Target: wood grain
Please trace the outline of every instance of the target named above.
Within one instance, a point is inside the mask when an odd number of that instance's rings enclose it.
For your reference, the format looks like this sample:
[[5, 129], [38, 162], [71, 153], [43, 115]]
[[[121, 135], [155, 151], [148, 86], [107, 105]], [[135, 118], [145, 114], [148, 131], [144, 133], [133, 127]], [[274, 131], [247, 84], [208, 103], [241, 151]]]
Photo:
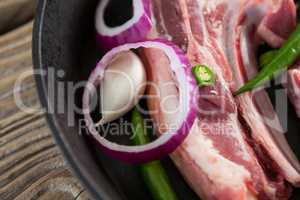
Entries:
[[[84, 200], [89, 199], [88, 194], [83, 189], [75, 178], [71, 174], [66, 164], [52, 138], [44, 118], [44, 114], [40, 107], [32, 74], [31, 47], [31, 36], [33, 23], [30, 22], [4, 35], [0, 36], [0, 200], [16, 199], [21, 200], [26, 199], [67, 199], [73, 199]], [[22, 84], [18, 91], [24, 104], [29, 107], [36, 108], [34, 112], [30, 113], [26, 113], [18, 108], [14, 100], [14, 94], [13, 90], [16, 81], [22, 73], [27, 73], [31, 74]], [[2, 6], [0, 1], [0, 15]]]
[[33, 17], [35, 9], [36, 4], [36, 0], [0, 0], [0, 33], [2, 33], [9, 30], [14, 28], [19, 25], [27, 21], [28, 21]]

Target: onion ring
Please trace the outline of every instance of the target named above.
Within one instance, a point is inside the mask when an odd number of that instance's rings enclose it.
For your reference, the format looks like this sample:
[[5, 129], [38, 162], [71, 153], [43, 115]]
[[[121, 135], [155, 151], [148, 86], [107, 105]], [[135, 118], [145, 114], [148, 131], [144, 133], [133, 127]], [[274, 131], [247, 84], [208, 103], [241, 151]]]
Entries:
[[[103, 57], [89, 77], [83, 96], [83, 111], [86, 124], [91, 135], [96, 143], [105, 153], [114, 158], [126, 162], [138, 164], [145, 163], [163, 158], [173, 152], [182, 143], [189, 133], [192, 126], [196, 118], [197, 112], [194, 101], [193, 94], [197, 89], [197, 85], [191, 71], [191, 67], [184, 53], [177, 46], [170, 42], [160, 39], [150, 40], [142, 42], [127, 44], [114, 48]], [[154, 141], [148, 144], [139, 146], [132, 146], [120, 145], [107, 140], [98, 133], [95, 127], [95, 125], [90, 114], [91, 110], [90, 109], [91, 98], [96, 92], [95, 88], [99, 85], [103, 77], [105, 69], [114, 56], [121, 52], [140, 48], [157, 48], [163, 51], [170, 60], [170, 66], [178, 83], [179, 99], [179, 111], [177, 123], [178, 126], [176, 131], [168, 131], [164, 133]]]
[[137, 42], [145, 39], [150, 30], [152, 26], [151, 17], [150, 4], [150, 0], [132, 0], [133, 6], [133, 14], [132, 18], [121, 25], [116, 27], [110, 27], [105, 23], [104, 16], [105, 10], [110, 0], [102, 0], [98, 6], [96, 13], [96, 19], [95, 19], [97, 35], [96, 37], [98, 45], [105, 50], [109, 50], [114, 47], [124, 44]]

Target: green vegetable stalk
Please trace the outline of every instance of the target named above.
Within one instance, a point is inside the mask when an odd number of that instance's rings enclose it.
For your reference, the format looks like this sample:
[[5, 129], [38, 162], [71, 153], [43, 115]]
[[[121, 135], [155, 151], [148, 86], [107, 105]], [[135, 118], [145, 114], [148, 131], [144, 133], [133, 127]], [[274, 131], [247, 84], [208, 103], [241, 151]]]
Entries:
[[[161, 161], [155, 161], [150, 163], [142, 165], [140, 168], [144, 181], [152, 195], [153, 199], [158, 200], [177, 200], [177, 199], [176, 195], [171, 186], [169, 180], [165, 171], [160, 162]], [[131, 119], [132, 119], [133, 130], [134, 134], [133, 141], [135, 145], [141, 145], [145, 144], [149, 142], [149, 140], [146, 134], [146, 130], [144, 128], [144, 123], [143, 118], [136, 108], [135, 108], [132, 113]]]
[[277, 51], [272, 60], [266, 65], [261, 70], [254, 79], [251, 80], [242, 87], [237, 91], [233, 94], [236, 96], [253, 89], [263, 85], [264, 84], [272, 78], [277, 76], [284, 71], [295, 62], [300, 55], [300, 25], [298, 25], [295, 31], [291, 34], [289, 38], [286, 42], [281, 49], [277, 50]]
[[259, 67], [262, 68], [266, 67], [273, 59], [276, 55], [277, 54], [277, 50], [272, 50], [270, 51], [269, 51], [261, 55], [259, 59]]

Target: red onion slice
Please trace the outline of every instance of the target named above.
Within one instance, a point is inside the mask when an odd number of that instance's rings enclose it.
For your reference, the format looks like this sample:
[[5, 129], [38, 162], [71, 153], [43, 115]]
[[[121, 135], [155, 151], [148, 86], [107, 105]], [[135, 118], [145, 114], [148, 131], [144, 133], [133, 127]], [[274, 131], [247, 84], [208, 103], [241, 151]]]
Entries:
[[97, 37], [97, 41], [100, 47], [106, 50], [108, 50], [114, 47], [124, 44], [137, 42], [145, 39], [152, 26], [151, 17], [150, 4], [150, 0], [132, 0], [133, 8], [133, 17], [125, 23], [119, 26], [115, 27], [111, 27], [107, 26], [105, 22], [104, 17], [105, 10], [110, 0], [102, 0], [99, 5], [96, 12], [96, 20], [95, 18], [96, 25]]
[[[142, 42], [127, 44], [114, 48], [105, 55], [98, 64], [90, 76], [85, 89], [83, 99], [83, 111], [86, 124], [90, 133], [95, 140], [97, 145], [107, 154], [112, 157], [119, 160], [131, 163], [145, 163], [163, 158], [174, 151], [183, 141], [187, 136], [193, 124], [196, 117], [197, 108], [193, 105], [195, 105], [193, 96], [193, 92], [197, 91], [196, 83], [193, 76], [192, 76], [190, 64], [182, 51], [175, 45], [167, 41], [158, 39], [156, 40], [151, 40]], [[103, 76], [105, 69], [114, 56], [121, 52], [139, 48], [157, 48], [163, 51], [169, 59], [171, 68], [174, 74], [177, 79], [178, 85], [180, 107], [179, 111], [176, 131], [171, 131], [163, 133], [161, 136], [154, 141], [148, 144], [139, 146], [132, 146], [120, 145], [107, 140], [98, 133], [96, 129], [93, 121], [90, 115], [91, 110], [90, 109], [91, 98], [96, 92], [96, 88], [103, 78]]]

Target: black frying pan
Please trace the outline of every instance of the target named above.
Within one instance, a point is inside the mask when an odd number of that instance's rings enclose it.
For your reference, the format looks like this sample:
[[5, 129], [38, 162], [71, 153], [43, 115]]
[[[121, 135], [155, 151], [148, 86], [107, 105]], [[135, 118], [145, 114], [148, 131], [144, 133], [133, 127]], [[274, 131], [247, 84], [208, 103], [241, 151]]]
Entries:
[[[86, 80], [93, 67], [101, 56], [101, 52], [96, 49], [94, 38], [94, 13], [98, 0], [40, 0], [38, 5], [33, 37], [33, 53], [34, 69], [38, 72], [45, 72], [45, 74], [38, 73], [35, 75], [40, 99], [43, 107], [48, 109], [47, 118], [54, 137], [70, 166], [81, 182], [95, 199], [109, 200], [128, 199], [133, 200], [137, 199], [150, 200], [150, 195], [145, 187], [136, 167], [118, 162], [107, 157], [94, 147], [85, 136], [79, 134], [81, 130], [79, 121], [82, 115], [75, 114], [72, 102], [75, 102], [79, 109], [81, 104], [82, 88], [78, 89], [76, 93], [67, 92], [66, 85], [77, 83], [82, 80]], [[177, 170], [169, 159], [164, 159], [163, 163], [170, 177], [172, 184], [180, 199], [189, 200], [194, 200], [199, 199], [185, 182]], [[299, 128], [300, 120], [298, 120], [291, 106], [289, 110], [288, 132], [287, 136], [290, 144], [300, 159], [300, 139]], [[292, 199], [300, 199], [300, 190], [295, 190]], [[56, 94], [52, 98], [47, 89], [49, 87], [53, 87]], [[74, 124], [70, 125], [67, 122], [70, 117], [74, 116]], [[51, 72], [56, 75], [50, 76]], [[65, 100], [69, 99], [69, 103]]]

